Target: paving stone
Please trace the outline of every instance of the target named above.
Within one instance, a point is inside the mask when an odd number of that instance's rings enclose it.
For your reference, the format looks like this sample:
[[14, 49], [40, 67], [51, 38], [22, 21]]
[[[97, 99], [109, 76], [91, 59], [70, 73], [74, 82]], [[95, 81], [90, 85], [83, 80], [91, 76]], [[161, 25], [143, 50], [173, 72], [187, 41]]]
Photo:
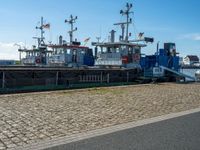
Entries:
[[1, 146], [0, 145], [0, 150], [5, 150], [6, 148], [7, 147]]
[[106, 127], [148, 118], [200, 107], [200, 91], [199, 93], [200, 84], [170, 84], [166, 84], [131, 86], [124, 87], [104, 88], [97, 88], [91, 89], [66, 91], [46, 92], [25, 94], [7, 95], [0, 95], [0, 142], [0, 150], [7, 148], [8, 149], [22, 145], [39, 142], [39, 141], [44, 140], [55, 139], [61, 137]]

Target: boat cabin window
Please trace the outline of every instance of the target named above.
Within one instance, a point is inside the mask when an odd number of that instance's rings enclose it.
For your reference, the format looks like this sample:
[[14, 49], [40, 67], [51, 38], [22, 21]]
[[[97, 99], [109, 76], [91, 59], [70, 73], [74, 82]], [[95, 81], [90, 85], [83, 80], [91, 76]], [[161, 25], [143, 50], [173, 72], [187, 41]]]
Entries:
[[64, 50], [63, 52], [63, 48], [59, 48], [61, 49], [58, 49], [58, 53], [61, 54], [63, 54]]
[[81, 49], [81, 53], [84, 54], [85, 54], [85, 50], [83, 49]]
[[76, 55], [77, 52], [76, 49], [73, 49], [72, 51], [74, 56], [75, 55]]
[[103, 47], [101, 47], [101, 53], [107, 53], [107, 48]]
[[38, 52], [34, 52], [33, 55], [34, 56], [38, 56], [40, 54]]
[[57, 54], [57, 49], [56, 50], [55, 48], [54, 53]]
[[128, 54], [133, 54], [134, 52], [133, 48], [131, 47], [129, 47], [128, 50]]
[[66, 53], [69, 54], [70, 54], [70, 49], [66, 49]]
[[32, 56], [31, 55], [31, 52], [27, 52], [26, 55], [28, 57]]
[[109, 46], [107, 49], [108, 54], [109, 53], [111, 53], [111, 48]]
[[140, 54], [141, 52], [140, 48], [135, 48], [134, 51], [134, 53]]
[[117, 54], [118, 53], [120, 52], [120, 49], [118, 48], [115, 49]]
[[127, 46], [121, 46], [122, 51], [123, 50], [127, 49]]

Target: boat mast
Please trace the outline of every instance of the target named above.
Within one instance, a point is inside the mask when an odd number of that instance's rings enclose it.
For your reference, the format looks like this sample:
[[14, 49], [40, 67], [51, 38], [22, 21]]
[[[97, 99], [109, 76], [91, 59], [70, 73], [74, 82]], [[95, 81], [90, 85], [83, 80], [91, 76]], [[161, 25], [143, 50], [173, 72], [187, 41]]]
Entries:
[[41, 19], [41, 26], [40, 27], [36, 27], [36, 29], [40, 30], [41, 34], [41, 37], [40, 38], [36, 37], [33, 37], [38, 40], [38, 47], [42, 46], [40, 45], [45, 45], [44, 38], [45, 40], [44, 35], [45, 31], [44, 30], [45, 26], [44, 25], [44, 20], [42, 16]]
[[126, 18], [126, 22], [122, 22], [114, 24], [115, 25], [120, 25], [122, 29], [122, 34], [120, 38], [121, 41], [124, 41], [125, 25], [126, 27], [126, 33], [125, 42], [128, 42], [129, 40], [129, 24], [133, 23], [132, 22], [132, 19], [130, 18], [130, 14], [134, 12], [131, 11], [132, 6], [133, 8], [132, 4], [127, 3], [126, 8], [125, 10], [122, 10], [121, 9], [120, 14], [124, 16], [125, 14]]
[[77, 15], [76, 17], [74, 17], [71, 15], [69, 20], [65, 20], [65, 23], [67, 23], [71, 26], [71, 30], [68, 32], [70, 37], [70, 44], [74, 43], [73, 42], [73, 34], [76, 30], [77, 32], [77, 27], [74, 28], [74, 23], [75, 25], [77, 19], [78, 19]]

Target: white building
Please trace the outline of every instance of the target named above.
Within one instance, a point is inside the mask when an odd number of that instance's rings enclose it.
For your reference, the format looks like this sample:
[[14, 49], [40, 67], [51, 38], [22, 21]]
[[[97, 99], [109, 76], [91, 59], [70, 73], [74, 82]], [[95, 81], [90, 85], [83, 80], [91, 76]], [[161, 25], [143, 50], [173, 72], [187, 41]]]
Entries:
[[190, 55], [186, 56], [183, 60], [183, 64], [186, 65], [193, 65], [199, 63], [199, 60], [198, 56], [194, 55]]

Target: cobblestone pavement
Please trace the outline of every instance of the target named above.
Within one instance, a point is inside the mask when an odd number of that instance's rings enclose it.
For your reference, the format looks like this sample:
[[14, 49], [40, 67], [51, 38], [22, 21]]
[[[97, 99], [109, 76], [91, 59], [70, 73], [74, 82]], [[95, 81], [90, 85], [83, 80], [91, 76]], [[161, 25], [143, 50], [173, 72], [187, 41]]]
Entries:
[[5, 149], [10, 149], [44, 140], [53, 139], [78, 133], [97, 129], [115, 125], [134, 121], [162, 115], [191, 109], [200, 107], [200, 84], [160, 84], [156, 85], [145, 85], [122, 87], [92, 89], [68, 91], [49, 92], [11, 95], [4, 95], [0, 96], [0, 150]]

